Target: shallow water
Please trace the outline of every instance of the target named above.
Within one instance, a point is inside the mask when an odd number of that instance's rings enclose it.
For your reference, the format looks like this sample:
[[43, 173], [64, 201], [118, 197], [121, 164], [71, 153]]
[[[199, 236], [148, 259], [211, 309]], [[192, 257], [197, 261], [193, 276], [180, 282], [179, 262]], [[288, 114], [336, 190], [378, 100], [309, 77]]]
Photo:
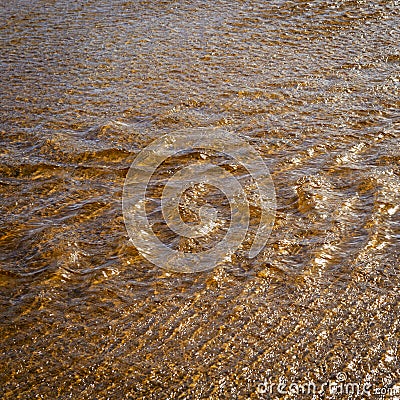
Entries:
[[[357, 1], [178, 1], [12, 1], [0, 3], [1, 75], [1, 118], [0, 189], [1, 193], [0, 280], [1, 317], [0, 392], [2, 398], [159, 399], [204, 399], [290, 398], [288, 393], [256, 393], [259, 382], [279, 383], [281, 377], [294, 384], [312, 381], [320, 385], [345, 373], [347, 382], [370, 383], [374, 389], [400, 388], [399, 331], [400, 145], [400, 5], [397, 0]], [[194, 127], [221, 127], [254, 145], [268, 166], [275, 186], [277, 209], [274, 227], [264, 251], [255, 260], [245, 257], [248, 242], [228, 261], [212, 271], [183, 275], [165, 271], [147, 262], [130, 243], [122, 215], [121, 200], [125, 176], [136, 154], [160, 135]], [[206, 197], [221, 208], [220, 219], [222, 230], [227, 209], [222, 194], [196, 187], [184, 195], [184, 218], [197, 220], [191, 207]], [[161, 177], [199, 157], [185, 153], [159, 170]], [[167, 241], [187, 249], [210, 245], [219, 235], [207, 235], [201, 243]], [[163, 231], [162, 216], [156, 201], [151, 218]], [[238, 168], [236, 174], [246, 182], [246, 172]], [[314, 398], [334, 398], [325, 392]], [[209, 155], [221, 164], [221, 155]], [[157, 181], [151, 192], [157, 197]]]

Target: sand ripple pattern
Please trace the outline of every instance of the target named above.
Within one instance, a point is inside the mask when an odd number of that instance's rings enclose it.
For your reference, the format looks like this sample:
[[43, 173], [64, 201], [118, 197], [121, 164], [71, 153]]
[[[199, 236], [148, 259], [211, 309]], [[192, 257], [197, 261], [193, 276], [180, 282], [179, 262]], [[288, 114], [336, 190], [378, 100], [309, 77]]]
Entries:
[[[171, 1], [128, 0], [46, 1], [9, 0], [0, 3], [0, 90], [0, 205], [0, 399], [290, 399], [290, 394], [256, 393], [259, 382], [314, 382], [317, 386], [338, 377], [388, 391], [399, 387], [400, 285], [399, 253], [400, 227], [400, 77], [399, 73], [400, 9], [398, 0], [216, 1], [185, 0]], [[234, 221], [247, 235], [216, 268], [185, 274], [158, 267], [141, 255], [126, 232], [121, 201], [130, 167], [145, 148], [166, 135], [198, 129], [208, 132], [224, 131], [251, 146], [265, 164], [276, 189], [276, 218], [267, 243], [254, 259], [248, 256], [260, 225], [262, 206], [251, 174], [237, 159], [209, 149], [181, 151], [160, 164], [146, 189], [146, 216], [153, 232], [167, 248], [195, 255], [211, 249], [227, 235], [232, 217], [228, 198], [243, 189], [248, 205], [248, 229], [244, 212]], [[195, 166], [241, 183], [231, 194], [201, 181], [185, 187], [186, 174], [193, 174]], [[182, 192], [178, 209], [174, 208], [173, 192]], [[316, 393], [314, 399], [340, 398]]]

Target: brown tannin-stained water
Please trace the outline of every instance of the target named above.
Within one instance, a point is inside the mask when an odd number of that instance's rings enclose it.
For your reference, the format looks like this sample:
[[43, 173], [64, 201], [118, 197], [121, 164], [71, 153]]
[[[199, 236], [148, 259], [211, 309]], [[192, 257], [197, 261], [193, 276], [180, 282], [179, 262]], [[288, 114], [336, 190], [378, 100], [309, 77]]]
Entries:
[[[400, 254], [400, 4], [398, 0], [146, 1], [76, 1], [12, 0], [0, 2], [1, 149], [0, 156], [1, 229], [0, 234], [0, 398], [7, 399], [184, 399], [367, 398], [366, 390], [375, 398], [400, 398]], [[263, 251], [254, 259], [247, 258], [248, 240], [232, 257], [212, 270], [191, 274], [170, 273], [150, 263], [133, 247], [125, 228], [121, 203], [125, 177], [136, 155], [155, 139], [181, 129], [221, 128], [248, 142], [259, 152], [268, 167], [275, 186], [277, 208], [274, 227]], [[195, 221], [190, 205], [206, 200], [218, 209], [222, 228], [230, 210], [222, 193], [195, 186], [185, 193], [182, 212]], [[185, 152], [164, 164], [160, 174], [168, 175], [201, 156]], [[154, 201], [151, 218], [162, 239], [176, 245], [163, 226], [160, 202]], [[187, 251], [213, 243], [221, 237], [209, 233], [200, 241], [179, 243]], [[316, 393], [301, 394], [299, 386], [314, 382]], [[231, 171], [246, 182], [246, 171], [231, 164]], [[206, 155], [217, 163], [234, 163], [218, 154]], [[257, 208], [252, 207], [252, 230], [257, 230]]]

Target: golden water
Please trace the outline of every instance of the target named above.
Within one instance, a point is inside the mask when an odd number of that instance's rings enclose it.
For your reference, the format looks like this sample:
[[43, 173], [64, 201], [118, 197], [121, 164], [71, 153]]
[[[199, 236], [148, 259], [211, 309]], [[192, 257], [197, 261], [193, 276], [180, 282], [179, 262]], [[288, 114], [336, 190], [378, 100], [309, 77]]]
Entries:
[[[0, 2], [1, 75], [1, 126], [0, 181], [1, 203], [0, 262], [0, 397], [6, 399], [220, 399], [285, 398], [285, 394], [257, 394], [257, 385], [264, 380], [323, 383], [343, 372], [349, 382], [370, 383], [379, 389], [399, 386], [399, 311], [400, 75], [400, 3], [396, 0], [201, 1], [197, 0], [167, 1], [43, 1], [10, 0]], [[227, 263], [209, 272], [183, 275], [165, 272], [146, 261], [129, 242], [122, 215], [121, 201], [124, 178], [136, 154], [158, 136], [191, 127], [220, 127], [248, 141], [259, 151], [269, 168], [275, 185], [277, 204], [276, 221], [266, 248], [257, 258], [250, 261], [240, 249]], [[169, 166], [174, 168], [196, 156], [187, 153]], [[224, 206], [217, 193], [211, 193], [214, 205]], [[194, 188], [188, 197], [202, 197]], [[330, 398], [325, 392], [314, 398]]]

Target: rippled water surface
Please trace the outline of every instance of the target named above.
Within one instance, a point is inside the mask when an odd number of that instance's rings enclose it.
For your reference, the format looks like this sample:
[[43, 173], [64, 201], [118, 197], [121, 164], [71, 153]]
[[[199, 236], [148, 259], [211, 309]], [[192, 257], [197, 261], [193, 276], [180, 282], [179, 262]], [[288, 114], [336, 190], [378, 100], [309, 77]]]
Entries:
[[[0, 397], [6, 399], [212, 399], [303, 398], [277, 392], [257, 393], [259, 382], [314, 382], [320, 385], [345, 373], [346, 381], [400, 391], [399, 307], [400, 171], [400, 4], [398, 0], [182, 1], [76, 1], [0, 1], [1, 76], [0, 175], [1, 208], [0, 255]], [[195, 127], [223, 128], [254, 145], [268, 166], [275, 186], [277, 205], [275, 225], [266, 247], [255, 260], [245, 256], [246, 241], [231, 259], [213, 270], [195, 274], [179, 274], [159, 269], [144, 259], [130, 243], [122, 215], [121, 201], [125, 175], [138, 152], [161, 135]], [[206, 198], [219, 208], [221, 227], [229, 214], [222, 193], [196, 186], [185, 193], [182, 203], [184, 218], [196, 220], [190, 207]], [[159, 176], [171, 173], [197, 159], [200, 154], [184, 153], [164, 164]], [[209, 234], [201, 243], [169, 242], [190, 251], [220, 238]], [[163, 222], [157, 201], [151, 211], [155, 228]], [[246, 184], [246, 171], [239, 168], [236, 173]], [[219, 165], [224, 162], [220, 154], [209, 154]], [[334, 398], [333, 394], [318, 393], [315, 399]], [[335, 398], [366, 398], [341, 394]], [[149, 190], [157, 196], [157, 182]]]

